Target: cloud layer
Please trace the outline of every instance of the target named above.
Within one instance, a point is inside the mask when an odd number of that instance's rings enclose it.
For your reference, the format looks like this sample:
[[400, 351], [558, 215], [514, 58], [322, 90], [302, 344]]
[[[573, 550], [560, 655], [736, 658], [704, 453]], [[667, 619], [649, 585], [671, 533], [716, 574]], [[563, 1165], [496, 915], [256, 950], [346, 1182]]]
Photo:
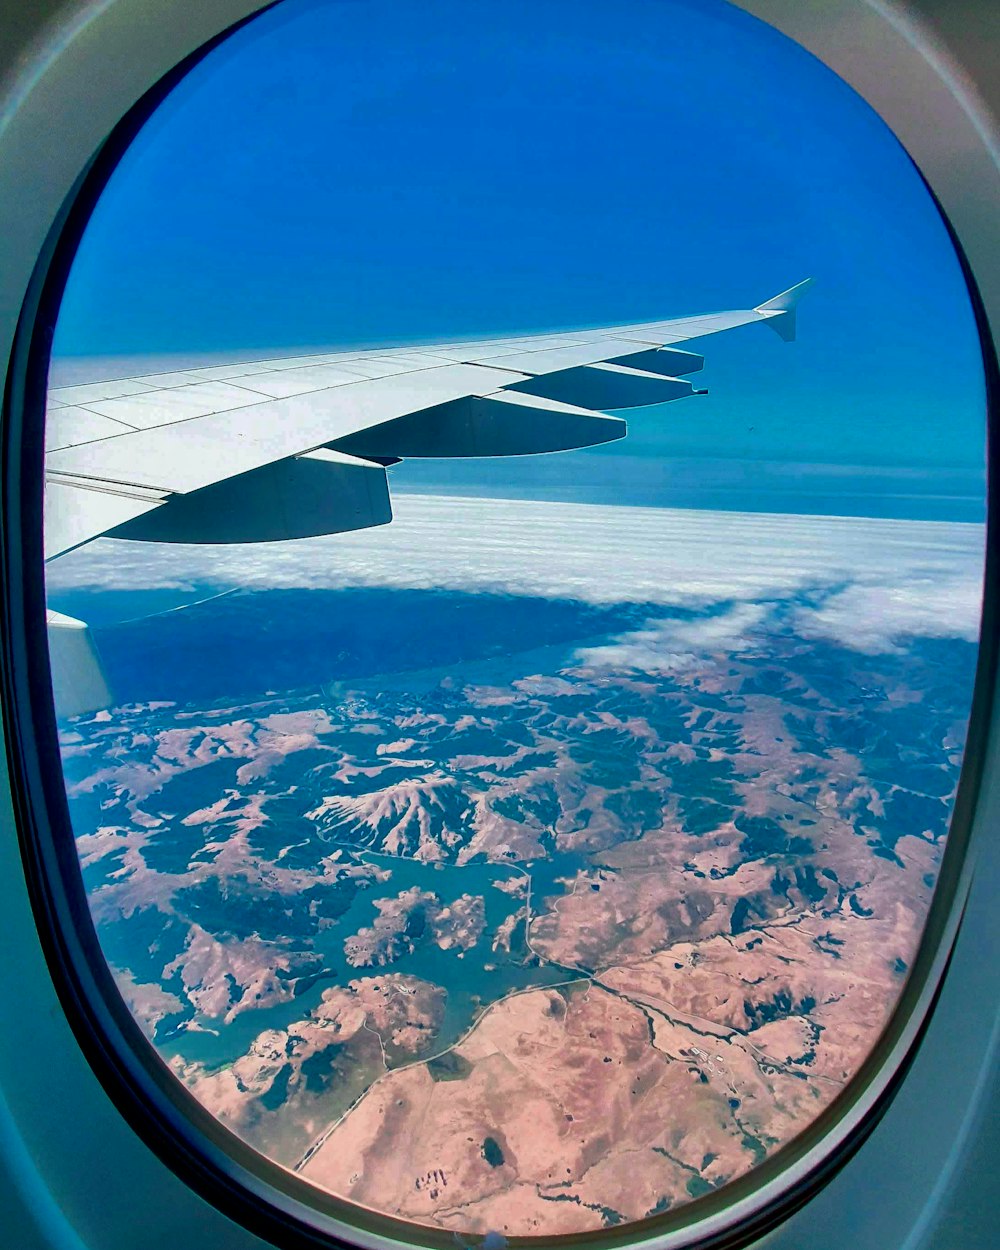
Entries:
[[54, 562], [48, 569], [49, 591], [99, 589], [357, 588], [439, 589], [572, 599], [594, 604], [643, 603], [664, 608], [716, 609], [716, 615], [697, 623], [656, 621], [621, 645], [663, 653], [733, 644], [764, 617], [762, 605], [808, 595], [808, 606], [799, 606], [796, 623], [804, 635], [830, 638], [867, 651], [891, 650], [901, 638], [914, 635], [976, 639], [979, 621], [984, 533], [981, 526], [961, 523], [695, 511], [403, 494], [395, 498], [395, 519], [387, 527], [296, 542], [234, 546], [163, 545], [101, 540]]

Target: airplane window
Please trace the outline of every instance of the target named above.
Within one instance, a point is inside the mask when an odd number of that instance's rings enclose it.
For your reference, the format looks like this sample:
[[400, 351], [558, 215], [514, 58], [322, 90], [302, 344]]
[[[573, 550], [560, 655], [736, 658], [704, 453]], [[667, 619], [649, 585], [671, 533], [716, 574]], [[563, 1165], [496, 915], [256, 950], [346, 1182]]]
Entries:
[[177, 1094], [357, 1226], [379, 1216], [412, 1242], [469, 1245], [634, 1226], [636, 1240], [674, 1229], [745, 1194], [841, 1114], [908, 999], [949, 836], [976, 679], [985, 533], [985, 393], [978, 333], [960, 264], [935, 204], [897, 140], [846, 84], [794, 44], [718, 0], [454, 4], [285, 0], [214, 49], [172, 90], [119, 160], [84, 230], [59, 310], [48, 379], [45, 530], [49, 652], [66, 798], [92, 925], [116, 986]]

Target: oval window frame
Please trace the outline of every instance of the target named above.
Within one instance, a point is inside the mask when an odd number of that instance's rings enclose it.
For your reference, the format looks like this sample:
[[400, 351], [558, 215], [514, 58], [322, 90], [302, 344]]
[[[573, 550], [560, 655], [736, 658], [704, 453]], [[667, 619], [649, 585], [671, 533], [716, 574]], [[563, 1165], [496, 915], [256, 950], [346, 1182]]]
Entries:
[[[335, 1200], [322, 1204], [323, 1194], [249, 1148], [200, 1107], [158, 1058], [118, 995], [90, 922], [62, 788], [46, 648], [36, 645], [44, 630], [44, 589], [41, 571], [41, 464], [45, 382], [54, 316], [80, 235], [118, 159], [173, 85], [220, 42], [271, 5], [253, 6], [253, 12], [192, 53], [135, 102], [81, 174], [48, 235], [22, 307], [5, 392], [3, 426], [3, 574], [2, 699], [10, 773], [29, 891], [54, 982], [77, 1039], [112, 1100], [144, 1140], [197, 1191], [253, 1231], [264, 1231], [282, 1245], [368, 1245], [417, 1244], [454, 1246], [449, 1235], [386, 1217], [365, 1221], [363, 1209]], [[916, 960], [889, 1026], [849, 1087], [847, 1105], [839, 1098], [811, 1127], [740, 1180], [678, 1210], [677, 1229], [641, 1238], [647, 1224], [664, 1231], [668, 1216], [621, 1225], [621, 1230], [574, 1236], [574, 1244], [668, 1246], [743, 1245], [784, 1220], [845, 1164], [881, 1118], [905, 1075], [938, 997], [959, 926], [971, 875], [970, 841], [986, 756], [997, 672], [998, 634], [996, 592], [998, 549], [996, 508], [991, 499], [987, 531], [986, 587], [979, 658], [966, 757], [941, 874]], [[1000, 392], [996, 353], [980, 294], [955, 232], [938, 204], [964, 272], [983, 346], [990, 453], [989, 483], [995, 482], [997, 396]], [[567, 1245], [566, 1237], [542, 1239], [541, 1244]], [[352, 1212], [349, 1222], [336, 1219], [342, 1209]], [[317, 1215], [328, 1225], [324, 1232], [315, 1228]], [[367, 1240], [350, 1237], [360, 1226]]]

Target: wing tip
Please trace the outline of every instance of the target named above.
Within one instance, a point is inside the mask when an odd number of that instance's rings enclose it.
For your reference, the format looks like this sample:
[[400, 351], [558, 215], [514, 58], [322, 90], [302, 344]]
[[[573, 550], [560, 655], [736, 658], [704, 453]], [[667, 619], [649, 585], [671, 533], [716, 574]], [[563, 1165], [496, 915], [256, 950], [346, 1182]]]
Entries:
[[770, 327], [786, 342], [794, 341], [796, 333], [796, 311], [798, 302], [815, 280], [812, 276], [802, 281], [755, 307], [753, 311], [765, 318]]

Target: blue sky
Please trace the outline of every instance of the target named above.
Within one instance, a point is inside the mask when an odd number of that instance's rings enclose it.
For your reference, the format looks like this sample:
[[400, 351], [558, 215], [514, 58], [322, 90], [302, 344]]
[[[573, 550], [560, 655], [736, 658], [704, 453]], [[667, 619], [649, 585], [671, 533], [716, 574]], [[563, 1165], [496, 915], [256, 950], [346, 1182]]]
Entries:
[[973, 518], [981, 514], [984, 402], [976, 334], [958, 266], [937, 213], [909, 160], [877, 117], [831, 72], [769, 28], [715, 0], [563, 0], [416, 4], [375, 0], [286, 0], [212, 53], [174, 92], [127, 153], [97, 208], [75, 263], [59, 322], [54, 354], [60, 357], [212, 353], [442, 339], [641, 320], [753, 305], [811, 274], [818, 280], [801, 307], [799, 341], [789, 347], [762, 326], [705, 339], [707, 396], [633, 415], [625, 444], [544, 465], [402, 466], [394, 487], [602, 497], [637, 486], [630, 501], [720, 505], [718, 495], [789, 509]]

